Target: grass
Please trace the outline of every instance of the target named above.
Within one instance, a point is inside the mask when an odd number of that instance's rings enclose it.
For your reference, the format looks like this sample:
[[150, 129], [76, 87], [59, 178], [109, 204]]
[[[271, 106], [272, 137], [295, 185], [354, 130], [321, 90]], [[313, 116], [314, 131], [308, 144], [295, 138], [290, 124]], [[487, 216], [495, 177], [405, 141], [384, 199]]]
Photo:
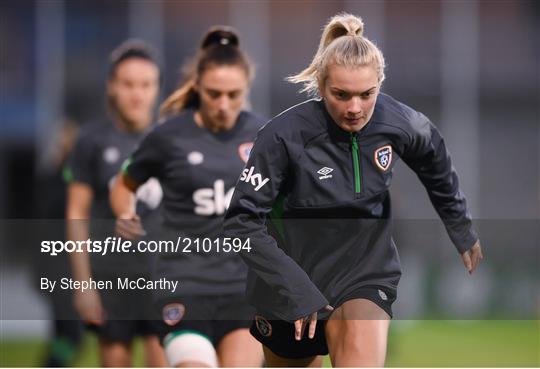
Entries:
[[435, 367], [540, 367], [540, 321], [503, 321], [489, 320], [485, 321], [396, 321], [389, 337], [388, 355], [387, 366], [412, 367]]
[[[47, 341], [35, 340], [16, 340], [1, 342], [0, 347], [0, 367], [41, 367], [47, 348]], [[74, 360], [70, 365], [74, 367], [99, 367], [98, 348], [97, 340], [95, 335], [90, 333], [86, 335], [81, 348]], [[143, 367], [143, 354], [142, 341], [138, 338], [134, 344], [134, 367]]]
[[[540, 367], [540, 321], [393, 321], [388, 346], [387, 366], [392, 367]], [[46, 342], [35, 340], [26, 340], [22, 341], [8, 340], [0, 343], [0, 367], [38, 367], [46, 348]], [[97, 354], [97, 340], [88, 334], [80, 353], [72, 364], [76, 367], [94, 367], [99, 366]], [[135, 346], [135, 365], [139, 367], [143, 365], [141, 341], [136, 341]], [[325, 361], [326, 366], [331, 366], [327, 357]]]

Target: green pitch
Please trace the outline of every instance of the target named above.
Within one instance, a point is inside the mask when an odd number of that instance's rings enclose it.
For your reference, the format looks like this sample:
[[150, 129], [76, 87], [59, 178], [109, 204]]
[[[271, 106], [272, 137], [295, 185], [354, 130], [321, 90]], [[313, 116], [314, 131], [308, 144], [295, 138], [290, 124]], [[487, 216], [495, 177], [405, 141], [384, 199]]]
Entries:
[[[540, 321], [491, 321], [393, 321], [390, 333], [387, 360], [387, 366], [396, 367], [540, 367]], [[0, 367], [27, 367], [38, 366], [45, 351], [46, 343], [33, 340], [13, 341], [3, 336], [0, 348]], [[97, 343], [94, 337], [89, 335], [82, 349], [72, 366], [91, 367], [99, 366], [97, 355]], [[135, 344], [135, 366], [143, 366], [141, 341]], [[325, 359], [326, 366], [330, 366], [329, 359]]]
[[540, 321], [507, 321], [487, 320], [485, 321], [395, 321], [390, 334], [387, 361], [387, 366], [408, 366], [423, 367], [428, 366], [449, 367], [540, 367]]

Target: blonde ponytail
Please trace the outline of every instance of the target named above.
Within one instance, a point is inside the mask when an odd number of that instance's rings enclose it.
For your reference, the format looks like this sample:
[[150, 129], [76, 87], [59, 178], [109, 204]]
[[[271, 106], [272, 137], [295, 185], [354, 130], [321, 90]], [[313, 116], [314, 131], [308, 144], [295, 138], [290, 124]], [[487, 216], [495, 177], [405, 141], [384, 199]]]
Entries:
[[364, 24], [361, 18], [347, 13], [340, 13], [330, 19], [323, 31], [317, 52], [309, 66], [298, 74], [286, 78], [287, 81], [294, 83], [301, 83], [304, 85], [300, 92], [307, 92], [313, 96], [318, 96], [319, 88], [323, 86], [327, 76], [328, 65], [360, 66], [373, 65], [378, 73], [378, 79], [380, 84], [384, 79], [384, 58], [381, 51], [369, 40], [363, 36], [364, 28]]

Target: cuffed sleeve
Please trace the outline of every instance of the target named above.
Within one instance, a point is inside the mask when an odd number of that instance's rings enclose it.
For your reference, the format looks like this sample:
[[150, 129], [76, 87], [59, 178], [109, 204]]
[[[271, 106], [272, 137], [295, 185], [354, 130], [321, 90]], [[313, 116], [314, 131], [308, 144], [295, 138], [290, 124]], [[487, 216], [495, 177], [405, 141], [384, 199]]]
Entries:
[[402, 159], [417, 175], [425, 187], [433, 206], [443, 222], [450, 238], [460, 253], [464, 252], [470, 249], [479, 238], [472, 227], [472, 220], [467, 208], [466, 200], [459, 187], [458, 175], [452, 165], [451, 159], [441, 135], [434, 125], [424, 116], [420, 114], [413, 124], [409, 142], [402, 155]]

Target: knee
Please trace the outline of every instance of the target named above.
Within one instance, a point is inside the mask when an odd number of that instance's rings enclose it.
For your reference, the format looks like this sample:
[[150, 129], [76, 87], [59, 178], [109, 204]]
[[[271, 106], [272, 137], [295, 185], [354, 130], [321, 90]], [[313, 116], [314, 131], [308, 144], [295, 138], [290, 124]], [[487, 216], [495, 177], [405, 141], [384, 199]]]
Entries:
[[336, 356], [343, 356], [347, 354], [354, 356], [359, 356], [365, 348], [362, 343], [357, 334], [350, 329], [344, 328], [341, 333], [334, 338], [331, 351], [333, 351]]
[[328, 343], [332, 364], [337, 367], [349, 366], [368, 367], [379, 367], [384, 366], [386, 351], [386, 340], [381, 338], [376, 330], [375, 331], [368, 329], [371, 327], [360, 327], [352, 322], [340, 321], [327, 336]]
[[331, 360], [334, 367], [383, 367], [385, 362], [385, 351], [371, 345], [365, 346], [358, 340], [354, 341], [348, 340], [344, 340], [338, 344], [330, 354]]
[[101, 361], [103, 367], [127, 367], [131, 366], [131, 352], [130, 348], [126, 345], [121, 343], [110, 343], [106, 344], [102, 344], [100, 349], [101, 353]]

